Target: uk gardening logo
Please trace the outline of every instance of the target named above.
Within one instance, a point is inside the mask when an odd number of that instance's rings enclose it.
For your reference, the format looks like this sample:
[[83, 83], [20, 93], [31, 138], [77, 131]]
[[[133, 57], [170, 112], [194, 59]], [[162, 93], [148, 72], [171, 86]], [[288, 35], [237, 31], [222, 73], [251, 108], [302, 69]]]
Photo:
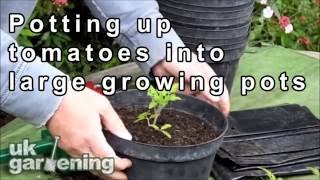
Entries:
[[56, 135], [50, 158], [43, 157], [36, 153], [35, 147], [36, 149], [37, 144], [31, 142], [27, 139], [23, 139], [22, 143], [13, 143], [9, 145], [9, 153], [11, 157], [9, 164], [9, 172], [12, 174], [19, 174], [24, 171], [44, 170], [49, 172], [62, 171], [99, 171], [106, 175], [114, 173], [114, 158], [109, 157], [101, 158], [92, 157], [87, 154], [82, 154], [82, 156], [78, 158], [63, 158], [55, 159], [55, 155], [57, 150], [57, 145], [60, 138]]

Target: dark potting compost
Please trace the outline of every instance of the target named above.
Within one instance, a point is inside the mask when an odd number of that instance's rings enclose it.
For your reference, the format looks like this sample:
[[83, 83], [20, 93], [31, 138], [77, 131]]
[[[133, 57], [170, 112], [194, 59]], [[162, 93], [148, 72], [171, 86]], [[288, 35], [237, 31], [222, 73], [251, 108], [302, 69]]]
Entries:
[[133, 141], [135, 141], [150, 144], [174, 146], [191, 145], [203, 143], [211, 140], [215, 138], [214, 128], [209, 124], [189, 114], [172, 109], [164, 109], [161, 114], [158, 120], [159, 124], [170, 123], [173, 127], [171, 130], [172, 138], [170, 139], [165, 136], [163, 136], [160, 132], [148, 127], [147, 122], [141, 123], [134, 123], [137, 117], [137, 115], [145, 111], [145, 108], [141, 107], [130, 107], [125, 107], [115, 109], [123, 121], [125, 125], [133, 136]]

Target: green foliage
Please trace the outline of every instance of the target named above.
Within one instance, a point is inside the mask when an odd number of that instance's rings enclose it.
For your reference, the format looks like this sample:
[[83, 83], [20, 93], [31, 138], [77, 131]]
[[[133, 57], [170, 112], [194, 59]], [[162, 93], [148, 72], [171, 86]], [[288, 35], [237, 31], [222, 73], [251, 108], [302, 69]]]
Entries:
[[[258, 168], [260, 169], [266, 173], [267, 179], [268, 180], [284, 180], [281, 178], [277, 178], [270, 170], [260, 167], [262, 168]], [[310, 170], [315, 176], [320, 177], [320, 170], [318, 168], [312, 167], [308, 167], [309, 170], [310, 168]]]
[[165, 106], [169, 103], [169, 102], [179, 100], [181, 99], [177, 96], [176, 97], [176, 92], [178, 92], [178, 84], [174, 84], [172, 87], [171, 91], [160, 91], [156, 90], [152, 85], [148, 90], [148, 96], [150, 96], [152, 98], [148, 108], [151, 109], [156, 109], [161, 108]]
[[277, 178], [270, 170], [260, 167], [262, 168], [258, 168], [260, 169], [266, 173], [267, 179], [268, 180], [284, 180], [281, 178]]
[[[254, 12], [254, 16], [252, 22], [252, 27], [250, 37], [250, 41], [249, 45], [254, 46], [260, 45], [263, 43], [269, 43], [283, 46], [287, 48], [297, 49], [302, 50], [307, 50], [320, 51], [320, 35], [319, 30], [320, 26], [320, 22], [319, 15], [320, 17], [319, 5], [315, 2], [319, 0], [269, 0], [273, 9], [278, 17], [274, 17], [270, 19], [264, 19], [262, 16], [262, 10], [267, 6], [257, 3]], [[279, 16], [289, 16], [294, 27], [294, 32], [287, 34], [284, 31], [279, 25], [278, 20]]]
[[168, 138], [172, 138], [172, 137], [168, 130], [172, 128], [172, 124], [164, 124], [159, 127], [157, 124], [158, 117], [160, 116], [162, 109], [170, 103], [182, 99], [175, 94], [178, 92], [178, 84], [174, 84], [171, 89], [170, 91], [160, 91], [156, 90], [152, 85], [148, 90], [148, 96], [151, 97], [151, 101], [149, 103], [148, 107], [148, 111], [142, 113], [138, 115], [136, 121], [134, 122], [147, 121], [148, 127], [150, 127], [157, 131], [161, 132], [164, 135]]
[[[61, 62], [52, 62], [51, 64], [71, 76], [80, 75], [87, 75], [87, 74], [105, 69], [118, 65], [120, 63], [115, 55], [109, 63], [104, 63], [99, 61], [89, 62], [86, 59], [85, 48], [88, 44], [92, 44], [92, 49], [100, 49], [104, 47], [112, 47], [113, 52], [117, 52], [118, 46], [112, 46], [112, 40], [104, 33], [88, 33], [85, 31], [86, 23], [86, 19], [93, 18], [89, 11], [82, 1], [70, 0], [67, 7], [60, 7], [53, 5], [52, 0], [40, 0], [29, 19], [38, 18], [42, 19], [44, 23], [44, 30], [40, 33], [32, 33], [26, 25], [16, 40], [21, 46], [32, 47], [35, 49], [43, 47], [58, 47], [63, 49]], [[68, 15], [70, 19], [76, 15], [74, 14], [81, 14], [81, 19], [85, 20], [81, 25], [81, 33], [76, 33], [71, 29], [74, 29], [74, 23], [70, 23], [71, 33], [64, 33], [62, 29], [62, 22], [58, 20], [56, 25], [58, 32], [54, 33], [50, 32], [48, 20], [51, 15], [55, 15], [60, 20], [65, 15]], [[66, 60], [68, 55], [67, 50], [72, 47], [80, 48], [80, 58], [81, 62], [76, 63], [72, 63]], [[98, 59], [98, 54], [93, 50], [92, 55], [93, 59]], [[38, 55], [41, 55], [39, 50]]]
[[308, 169], [310, 169], [314, 175], [320, 177], [320, 170], [318, 168], [314, 167], [308, 167]]

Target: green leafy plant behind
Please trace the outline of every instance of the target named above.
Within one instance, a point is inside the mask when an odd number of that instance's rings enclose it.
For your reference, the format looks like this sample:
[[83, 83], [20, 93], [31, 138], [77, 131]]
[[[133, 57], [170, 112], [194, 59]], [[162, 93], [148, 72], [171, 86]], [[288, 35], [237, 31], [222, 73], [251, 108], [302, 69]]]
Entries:
[[[91, 62], [87, 62], [85, 49], [88, 44], [92, 44], [94, 51], [92, 54], [93, 59], [99, 59], [98, 54], [96, 50], [106, 47], [110, 47], [115, 54], [117, 53], [119, 46], [112, 44], [112, 40], [104, 32], [96, 33], [88, 33], [85, 31], [86, 23], [86, 19], [93, 18], [93, 16], [83, 1], [69, 0], [67, 6], [57, 6], [53, 4], [52, 0], [40, 0], [37, 4], [29, 20], [36, 18], [42, 19], [44, 23], [44, 30], [40, 33], [34, 33], [30, 31], [29, 26], [25, 26], [17, 38], [19, 45], [27, 47], [31, 47], [37, 50], [43, 47], [58, 47], [62, 49], [62, 62], [55, 61], [50, 63], [54, 66], [72, 77], [79, 75], [85, 75], [113, 67], [120, 64], [116, 55], [114, 56], [110, 62], [103, 62], [97, 61]], [[64, 33], [62, 23], [60, 20], [67, 14], [72, 19], [76, 14], [81, 14], [81, 18], [83, 20], [80, 33], [74, 33], [74, 23], [70, 24], [71, 33]], [[68, 49], [72, 47], [80, 48], [80, 62], [74, 63], [68, 61]], [[51, 15], [55, 15], [58, 20], [56, 24], [58, 31], [57, 33], [50, 32], [48, 20]], [[41, 51], [36, 51], [39, 56], [41, 55]]]
[[146, 121], [148, 126], [149, 127], [153, 128], [155, 130], [160, 132], [164, 135], [169, 138], [173, 138], [172, 137], [168, 130], [172, 128], [171, 124], [166, 123], [160, 126], [157, 123], [157, 122], [162, 110], [171, 102], [172, 102], [180, 100], [182, 99], [175, 94], [178, 92], [178, 84], [174, 84], [171, 89], [170, 91], [160, 91], [156, 89], [152, 86], [148, 89], [148, 96], [152, 98], [148, 106], [148, 111], [142, 113], [137, 116], [136, 122]]
[[260, 4], [260, 0], [257, 0], [258, 3], [256, 3], [252, 23], [250, 35], [250, 46], [260, 46], [266, 43], [278, 45], [288, 48], [302, 50], [320, 51], [320, 35], [319, 31], [320, 25], [320, 18], [319, 20], [320, 12], [319, 10], [320, 6], [319, 0], [268, 0], [268, 4], [271, 6], [274, 11], [276, 16], [285, 16], [289, 17], [294, 28], [293, 32], [287, 35], [281, 27], [280, 28], [278, 17], [276, 18], [266, 19], [262, 17], [262, 11], [266, 6]]

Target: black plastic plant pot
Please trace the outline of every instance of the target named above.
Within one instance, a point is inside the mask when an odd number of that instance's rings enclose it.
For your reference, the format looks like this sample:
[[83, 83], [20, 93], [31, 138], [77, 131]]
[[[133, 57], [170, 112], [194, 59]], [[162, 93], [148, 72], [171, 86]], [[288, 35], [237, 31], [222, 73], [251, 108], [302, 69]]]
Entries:
[[247, 35], [249, 31], [250, 27], [250, 22], [245, 23], [247, 24], [240, 26], [242, 27], [236, 27], [225, 29], [218, 27], [202, 28], [198, 27], [198, 28], [193, 27], [189, 27], [173, 23], [172, 25], [178, 34], [183, 36], [186, 37], [194, 38], [209, 39], [220, 37], [225, 39], [229, 39], [242, 37]]
[[206, 13], [212, 16], [211, 17], [207, 17], [205, 18], [194, 15], [196, 16], [194, 16], [179, 14], [179, 12], [178, 12], [163, 10], [161, 12], [166, 15], [164, 16], [173, 22], [189, 26], [199, 26], [210, 27], [214, 26], [223, 27], [234, 26], [238, 26], [247, 22], [250, 21], [252, 13], [253, 7], [254, 6], [250, 6], [241, 13], [241, 16], [239, 13], [236, 15], [229, 15], [229, 13]]
[[169, 5], [173, 5], [179, 8], [192, 9], [202, 10], [206, 10], [210, 11], [210, 9], [213, 10], [219, 9], [224, 10], [233, 10], [240, 9], [249, 5], [252, 4], [253, 0], [200, 0], [196, 1], [192, 0], [157, 0], [164, 4]]
[[[211, 64], [212, 68], [216, 71], [220, 72], [229, 71], [225, 73], [220, 73], [227, 79], [226, 83], [230, 92], [233, 79], [240, 58], [243, 54], [247, 43], [255, 0], [200, 0], [196, 1], [192, 0], [158, 0], [160, 10], [164, 16], [170, 20], [173, 28], [178, 34], [187, 46], [194, 50], [194, 47], [201, 43], [205, 45], [207, 50], [204, 54], [206, 61]], [[208, 51], [208, 47], [210, 50], [211, 44], [214, 47], [221, 47], [225, 53], [224, 59], [218, 64], [211, 62]], [[231, 74], [230, 78], [226, 78], [226, 74]]]
[[223, 10], [217, 9], [219, 10], [214, 10], [210, 9], [210, 11], [198, 11], [195, 9], [190, 9], [180, 8], [176, 6], [173, 4], [166, 4], [165, 1], [159, 1], [160, 10], [165, 14], [168, 13], [179, 15], [185, 17], [195, 18], [204, 19], [212, 19], [210, 20], [217, 19], [222, 19], [226, 18], [228, 19], [236, 17], [242, 17], [253, 11], [254, 5], [254, 3], [249, 4], [240, 8], [232, 10], [228, 10], [228, 9]]
[[219, 39], [219, 37], [212, 39], [201, 39], [197, 38], [185, 37], [181, 35], [180, 36], [181, 39], [185, 42], [193, 42], [193, 44], [197, 44], [201, 43], [208, 44], [213, 44], [215, 46], [219, 46], [230, 45], [237, 44], [243, 42], [247, 42], [249, 34], [246, 35], [241, 37], [229, 39], [223, 39], [225, 38]]
[[[224, 57], [222, 61], [219, 62], [222, 63], [231, 61], [240, 59], [240, 58], [243, 54], [246, 47], [247, 46], [244, 46], [239, 48], [233, 49], [229, 49], [227, 50], [223, 49], [224, 51]], [[203, 57], [205, 58], [207, 63], [215, 63], [211, 60], [210, 53], [209, 51], [204, 51], [203, 53]], [[188, 46], [187, 43], [186, 45]]]
[[240, 26], [250, 21], [251, 17], [251, 13], [250, 11], [247, 15], [243, 16], [237, 16], [233, 18], [215, 19], [203, 19], [187, 17], [177, 15], [169, 13], [166, 13], [166, 18], [167, 18], [173, 23], [177, 23], [183, 25], [189, 26], [204, 27], [214, 27], [212, 26], [219, 27], [228, 27], [232, 26], [235, 27]]
[[[214, 128], [216, 134], [216, 138], [204, 143], [194, 145], [180, 146], [165, 146], [148, 144], [132, 141], [122, 139], [108, 132], [106, 134], [107, 141], [114, 149], [120, 157], [126, 157], [132, 160], [133, 164], [126, 172], [130, 180], [207, 180], [217, 151], [222, 143], [223, 139], [228, 127], [227, 121], [217, 109], [207, 103], [192, 97], [181, 95], [182, 100], [171, 104], [169, 108], [177, 111], [184, 112], [200, 119], [199, 120], [204, 121], [209, 124]], [[132, 107], [141, 106], [146, 107], [150, 99], [145, 92], [134, 90], [130, 90], [125, 92], [119, 92], [109, 98], [113, 107], [117, 108], [126, 107]]]
[[[210, 50], [215, 47], [219, 47], [226, 51], [234, 49], [237, 49], [242, 48], [247, 45], [247, 40], [244, 41], [228, 45], [219, 45], [215, 43], [213, 44], [209, 44], [205, 42], [202, 43], [204, 48], [207, 50]], [[192, 49], [190, 50], [196, 51], [196, 47], [197, 48], [199, 44], [196, 43], [191, 41], [184, 41], [185, 44], [190, 48]]]
[[235, 59], [226, 62], [220, 63], [209, 63], [209, 64], [213, 70], [214, 68], [215, 73], [219, 76], [223, 76], [224, 78], [225, 85], [226, 85], [229, 92], [231, 92], [233, 83], [235, 77], [236, 71], [238, 67], [240, 59]]

